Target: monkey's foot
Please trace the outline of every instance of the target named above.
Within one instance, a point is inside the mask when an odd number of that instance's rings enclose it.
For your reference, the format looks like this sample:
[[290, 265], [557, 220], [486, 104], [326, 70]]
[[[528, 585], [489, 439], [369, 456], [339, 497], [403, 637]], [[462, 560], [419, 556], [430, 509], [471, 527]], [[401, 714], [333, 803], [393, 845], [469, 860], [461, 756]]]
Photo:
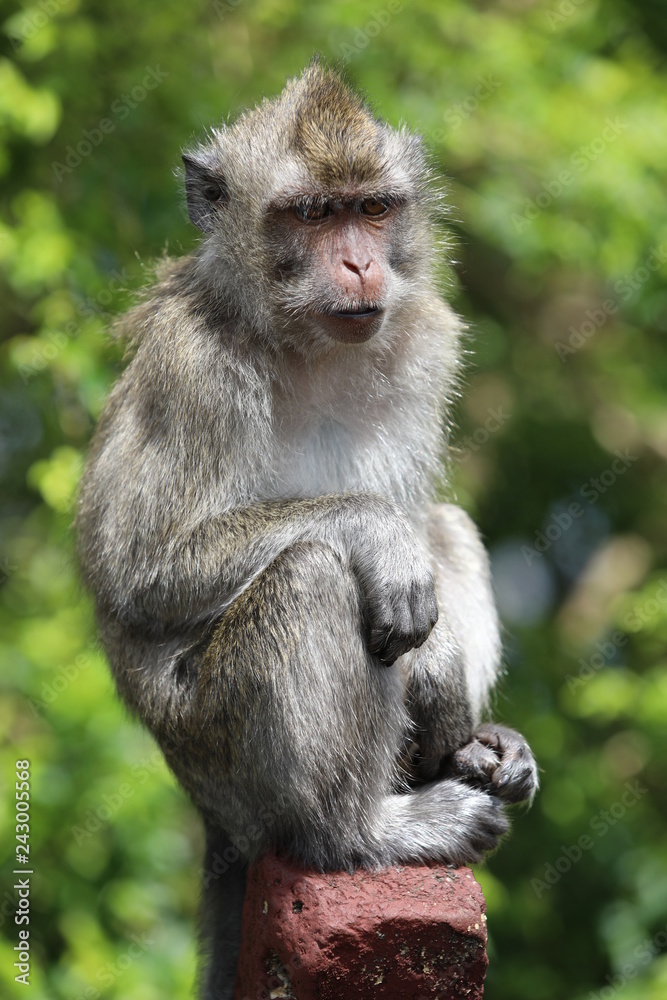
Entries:
[[475, 733], [472, 741], [454, 752], [450, 776], [459, 777], [476, 785], [507, 802], [515, 803], [533, 799], [539, 785], [537, 766], [531, 750], [526, 741], [518, 732], [494, 723], [484, 723]]

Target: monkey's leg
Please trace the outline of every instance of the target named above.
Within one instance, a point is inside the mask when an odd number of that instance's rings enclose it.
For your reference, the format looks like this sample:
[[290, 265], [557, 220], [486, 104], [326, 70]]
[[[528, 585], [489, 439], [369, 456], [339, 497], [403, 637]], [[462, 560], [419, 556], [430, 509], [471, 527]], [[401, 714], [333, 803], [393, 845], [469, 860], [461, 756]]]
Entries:
[[414, 738], [419, 745], [418, 777], [428, 779], [439, 773], [469, 780], [510, 802], [532, 798], [537, 787], [537, 768], [528, 744], [518, 733], [492, 723], [480, 724], [481, 715], [500, 665], [500, 638], [487, 557], [475, 527], [465, 513], [453, 505], [440, 505], [431, 507], [427, 530], [429, 544], [435, 564], [439, 619], [426, 644], [406, 657], [408, 673], [408, 700], [411, 716], [417, 728]]
[[501, 808], [496, 799], [457, 781], [442, 781], [406, 794], [391, 794], [396, 778], [396, 753], [408, 725], [401, 665], [383, 666], [368, 652], [363, 627], [362, 600], [355, 574], [333, 550], [320, 543], [298, 543], [283, 551], [223, 615], [207, 650], [197, 678], [203, 721], [199, 746], [199, 789], [193, 790], [192, 772], [189, 787], [210, 819], [228, 832], [233, 843], [245, 842], [252, 856], [273, 845], [311, 866], [328, 870], [433, 859], [458, 863], [479, 859], [508, 827]]

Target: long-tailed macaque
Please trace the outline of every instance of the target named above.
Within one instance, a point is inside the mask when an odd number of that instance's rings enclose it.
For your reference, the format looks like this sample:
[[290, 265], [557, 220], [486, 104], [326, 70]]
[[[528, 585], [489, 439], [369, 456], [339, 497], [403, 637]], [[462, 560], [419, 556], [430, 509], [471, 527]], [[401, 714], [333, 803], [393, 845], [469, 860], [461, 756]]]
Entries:
[[438, 293], [433, 274], [434, 226], [439, 204], [419, 138], [380, 122], [336, 74], [316, 62], [278, 96], [211, 132], [206, 142], [184, 155], [188, 214], [204, 236], [193, 255], [161, 264], [156, 282], [120, 324], [135, 354], [113, 391], [96, 432], [81, 489], [78, 528], [82, 575], [94, 596], [101, 635], [121, 696], [158, 740], [173, 771], [201, 812], [207, 828], [209, 860], [231, 846], [243, 857], [205, 890], [204, 949], [213, 956], [203, 976], [202, 997], [231, 997], [245, 862], [271, 846], [322, 870], [435, 860], [459, 865], [480, 859], [509, 827], [502, 803], [532, 798], [538, 781], [528, 744], [515, 732], [480, 720], [499, 669], [500, 643], [486, 553], [468, 516], [456, 506], [434, 502], [448, 426], [447, 408], [459, 376], [460, 322]]

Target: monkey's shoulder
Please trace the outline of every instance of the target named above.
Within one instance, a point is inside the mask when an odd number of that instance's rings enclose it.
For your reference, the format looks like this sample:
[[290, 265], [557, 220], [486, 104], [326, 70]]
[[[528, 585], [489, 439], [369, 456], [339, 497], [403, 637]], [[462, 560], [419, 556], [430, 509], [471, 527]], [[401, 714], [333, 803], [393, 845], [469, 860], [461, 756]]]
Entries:
[[138, 344], [168, 315], [177, 316], [187, 310], [186, 304], [194, 288], [196, 281], [196, 269], [194, 255], [189, 255], [179, 258], [174, 258], [164, 255], [153, 266], [146, 283], [136, 294], [134, 304], [115, 319], [110, 328], [111, 336], [125, 345], [130, 356]]

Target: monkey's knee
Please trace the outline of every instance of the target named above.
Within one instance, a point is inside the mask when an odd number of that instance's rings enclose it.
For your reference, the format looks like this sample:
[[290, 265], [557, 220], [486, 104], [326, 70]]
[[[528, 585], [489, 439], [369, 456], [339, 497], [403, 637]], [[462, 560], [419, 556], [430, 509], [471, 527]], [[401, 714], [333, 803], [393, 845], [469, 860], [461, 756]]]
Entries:
[[456, 564], [463, 566], [472, 561], [473, 568], [478, 572], [487, 565], [486, 553], [477, 528], [470, 516], [456, 504], [443, 503], [431, 504], [428, 509], [427, 532], [430, 547], [437, 557], [443, 557], [450, 561], [455, 560]]
[[297, 542], [283, 551], [271, 566], [272, 576], [284, 582], [304, 606], [319, 601], [326, 610], [325, 602], [328, 597], [334, 606], [344, 599], [346, 603], [360, 605], [360, 591], [355, 575], [340, 556], [330, 547], [320, 542]]
[[260, 658], [271, 654], [294, 653], [299, 637], [307, 632], [321, 637], [322, 642], [346, 628], [348, 633], [360, 630], [361, 612], [361, 596], [355, 576], [332, 549], [320, 542], [297, 542], [285, 549], [261, 572], [222, 615], [212, 644], [221, 654], [249, 641], [256, 646], [256, 653]]
[[291, 632], [292, 640], [305, 639], [319, 647], [344, 644], [349, 652], [361, 652], [362, 640], [362, 613], [361, 594], [355, 575], [333, 549], [319, 542], [298, 542], [284, 550], [267, 570], [264, 591], [265, 612], [270, 615], [279, 615], [282, 626]]

